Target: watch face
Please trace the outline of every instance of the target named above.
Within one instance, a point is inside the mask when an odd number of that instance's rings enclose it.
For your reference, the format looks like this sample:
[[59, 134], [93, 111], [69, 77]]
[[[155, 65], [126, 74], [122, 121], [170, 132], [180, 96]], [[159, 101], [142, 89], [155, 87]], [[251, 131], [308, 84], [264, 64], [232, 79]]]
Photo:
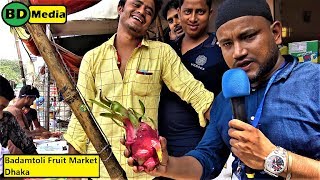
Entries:
[[267, 169], [272, 172], [272, 173], [277, 174], [281, 173], [284, 169], [284, 161], [282, 157], [275, 155], [273, 155], [269, 157], [266, 161]]

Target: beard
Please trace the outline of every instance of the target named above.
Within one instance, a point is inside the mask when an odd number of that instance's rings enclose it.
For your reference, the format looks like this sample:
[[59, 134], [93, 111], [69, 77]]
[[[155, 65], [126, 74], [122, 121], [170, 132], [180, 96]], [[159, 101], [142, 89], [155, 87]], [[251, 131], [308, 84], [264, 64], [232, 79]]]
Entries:
[[131, 17], [133, 12], [124, 12], [119, 18], [119, 20], [118, 29], [121, 24], [121, 27], [130, 34], [135, 37], [140, 38], [146, 35], [147, 33], [147, 32], [143, 27], [138, 25], [133, 22], [132, 23]]
[[251, 83], [255, 83], [261, 80], [273, 69], [276, 64], [279, 57], [278, 50], [278, 48], [275, 44], [272, 49], [270, 51], [269, 56], [266, 57], [267, 61], [266, 63], [259, 66], [259, 69], [257, 73], [256, 72], [256, 76], [251, 79], [250, 80]]
[[128, 31], [132, 33], [129, 33], [138, 38], [140, 38], [144, 37], [144, 36], [148, 33], [141, 28], [142, 27], [137, 27], [137, 25], [133, 24], [128, 24], [130, 23], [126, 24], [126, 27], [130, 30]]

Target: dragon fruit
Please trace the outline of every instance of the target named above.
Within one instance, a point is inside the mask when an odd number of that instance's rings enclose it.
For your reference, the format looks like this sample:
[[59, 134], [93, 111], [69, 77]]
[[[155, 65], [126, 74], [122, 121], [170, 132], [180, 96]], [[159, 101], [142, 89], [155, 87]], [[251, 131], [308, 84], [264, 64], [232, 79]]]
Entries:
[[[100, 106], [110, 112], [107, 113], [102, 113], [99, 115], [110, 118], [118, 125], [125, 128], [126, 134], [126, 141], [125, 145], [127, 149], [131, 150], [133, 159], [140, 165], [138, 167], [140, 171], [145, 170], [151, 171], [159, 164], [162, 159], [161, 144], [160, 146], [158, 131], [150, 126], [141, 120], [148, 120], [145, 116], [145, 107], [143, 103], [139, 100], [140, 106], [141, 106], [142, 114], [140, 114], [131, 108], [125, 109], [120, 103], [116, 101], [112, 101], [107, 98], [103, 99], [100, 94], [100, 102], [91, 99], [92, 102]], [[155, 125], [154, 121], [150, 118], [148, 118], [151, 122]], [[118, 121], [124, 123], [122, 125]]]

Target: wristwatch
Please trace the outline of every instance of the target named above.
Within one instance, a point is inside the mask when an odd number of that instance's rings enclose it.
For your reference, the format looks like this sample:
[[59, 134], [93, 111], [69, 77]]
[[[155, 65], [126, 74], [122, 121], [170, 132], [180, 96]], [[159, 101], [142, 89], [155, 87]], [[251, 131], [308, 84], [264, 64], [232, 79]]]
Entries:
[[277, 146], [275, 150], [274, 150], [265, 158], [264, 171], [270, 175], [276, 177], [278, 177], [280, 173], [282, 173], [287, 167], [287, 151], [281, 147]]

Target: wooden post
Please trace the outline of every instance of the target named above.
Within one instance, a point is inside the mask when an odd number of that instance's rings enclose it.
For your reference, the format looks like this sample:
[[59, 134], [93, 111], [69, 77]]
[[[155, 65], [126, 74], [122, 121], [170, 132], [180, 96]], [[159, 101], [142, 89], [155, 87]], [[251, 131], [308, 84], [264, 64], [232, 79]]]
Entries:
[[160, 36], [159, 39], [160, 37], [160, 41], [164, 42], [164, 32], [163, 32], [161, 20], [159, 15], [157, 15], [156, 20], [156, 24], [158, 32]]
[[31, 24], [27, 23], [26, 26], [36, 45], [40, 53], [47, 65], [50, 72], [56, 81], [57, 87], [60, 89], [65, 101], [70, 107], [75, 115], [82, 126], [89, 139], [92, 143], [97, 152], [101, 152], [99, 155], [105, 166], [108, 172], [111, 179], [127, 179], [125, 172], [122, 168], [112, 152], [110, 145], [107, 139], [101, 130], [99, 126], [87, 105], [85, 101], [80, 95], [78, 91], [70, 78], [64, 69], [62, 61], [47, 37], [42, 28], [39, 24]]

